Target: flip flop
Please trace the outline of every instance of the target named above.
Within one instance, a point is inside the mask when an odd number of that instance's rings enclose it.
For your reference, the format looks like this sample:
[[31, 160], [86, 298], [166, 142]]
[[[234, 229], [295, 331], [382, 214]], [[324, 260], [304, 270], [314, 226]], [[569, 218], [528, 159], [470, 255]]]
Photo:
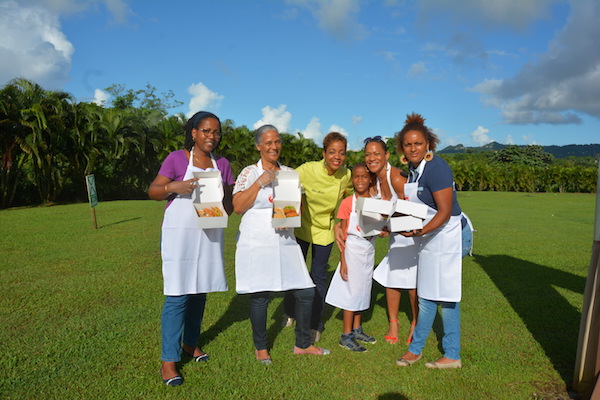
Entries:
[[385, 335], [384, 338], [389, 344], [396, 344], [398, 343], [398, 339], [397, 337], [389, 336]]

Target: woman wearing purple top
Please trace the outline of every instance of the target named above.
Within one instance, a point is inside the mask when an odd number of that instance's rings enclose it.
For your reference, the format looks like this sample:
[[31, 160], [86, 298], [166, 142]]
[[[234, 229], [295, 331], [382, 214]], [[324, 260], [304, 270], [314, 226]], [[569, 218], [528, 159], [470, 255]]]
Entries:
[[161, 248], [165, 300], [161, 316], [162, 334], [162, 361], [161, 374], [164, 383], [169, 386], [180, 386], [184, 381], [177, 371], [176, 364], [181, 359], [181, 349], [196, 361], [207, 361], [209, 356], [197, 346], [206, 300], [206, 293], [229, 290], [225, 279], [223, 251], [224, 235], [223, 228], [202, 229], [197, 226], [197, 214], [193, 204], [197, 194], [197, 181], [201, 178], [194, 178], [193, 172], [220, 170], [224, 192], [223, 206], [229, 215], [233, 209], [232, 202], [233, 174], [228, 160], [212, 153], [219, 145], [221, 134], [221, 122], [214, 114], [201, 111], [192, 116], [186, 123], [184, 149], [172, 152], [166, 158], [148, 191], [149, 197], [155, 200], [168, 200], [162, 225]]

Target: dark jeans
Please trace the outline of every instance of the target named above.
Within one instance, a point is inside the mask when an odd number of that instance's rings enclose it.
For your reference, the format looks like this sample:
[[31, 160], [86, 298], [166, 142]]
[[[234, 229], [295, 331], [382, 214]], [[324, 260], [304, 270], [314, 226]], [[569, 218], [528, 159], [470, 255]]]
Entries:
[[[326, 281], [327, 279], [327, 270], [328, 262], [333, 245], [333, 243], [326, 246], [312, 244], [297, 238], [296, 239], [302, 250], [305, 260], [307, 257], [309, 246], [312, 248], [312, 258], [310, 275], [315, 285], [315, 296], [312, 308], [311, 325], [311, 329], [315, 329], [322, 332], [324, 328], [322, 320], [322, 316], [325, 302], [325, 298], [328, 286]], [[294, 298], [291, 294], [286, 293], [284, 301], [284, 312], [289, 316], [297, 319], [294, 310]]]
[[[310, 325], [311, 313], [314, 295], [314, 288], [306, 288], [287, 291], [285, 295], [290, 295], [295, 301], [295, 306], [296, 324], [295, 328], [296, 340], [295, 345], [302, 349], [306, 349], [312, 344], [310, 330]], [[267, 313], [270, 292], [259, 292], [250, 294], [250, 318], [252, 326], [254, 346], [258, 350], [268, 349], [268, 338], [266, 325]]]

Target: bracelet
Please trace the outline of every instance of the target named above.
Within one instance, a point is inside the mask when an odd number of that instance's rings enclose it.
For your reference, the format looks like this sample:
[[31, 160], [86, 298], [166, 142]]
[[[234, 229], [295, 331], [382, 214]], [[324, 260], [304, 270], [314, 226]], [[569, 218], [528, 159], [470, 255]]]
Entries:
[[265, 186], [262, 184], [260, 180], [257, 180], [257, 181], [261, 187], [263, 190]]
[[167, 184], [164, 186], [165, 190], [166, 193], [170, 194], [170, 192], [168, 190], [168, 186], [167, 188], [168, 184]]

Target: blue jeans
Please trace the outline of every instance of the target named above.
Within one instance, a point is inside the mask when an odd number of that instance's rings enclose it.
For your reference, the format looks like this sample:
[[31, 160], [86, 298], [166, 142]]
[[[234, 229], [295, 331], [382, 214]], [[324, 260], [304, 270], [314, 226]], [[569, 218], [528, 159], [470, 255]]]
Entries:
[[432, 301], [419, 297], [419, 312], [416, 326], [414, 332], [413, 341], [407, 350], [416, 355], [420, 355], [432, 328], [437, 311], [437, 306], [441, 304], [441, 311], [444, 334], [442, 341], [442, 347], [447, 358], [454, 360], [460, 359], [460, 302], [450, 302]]
[[[328, 285], [327, 280], [327, 270], [328, 262], [333, 245], [333, 243], [325, 246], [322, 245], [312, 244], [301, 239], [295, 238], [302, 250], [305, 261], [308, 254], [309, 247], [312, 247], [312, 257], [310, 275], [315, 285], [315, 294], [312, 307], [311, 328], [322, 332], [324, 328], [322, 317]], [[286, 293], [284, 300], [284, 312], [290, 317], [295, 318], [294, 303], [294, 296], [290, 293]]]
[[197, 346], [205, 307], [206, 297], [206, 293], [196, 294], [177, 296], [165, 296], [165, 301], [163, 306], [161, 319], [162, 337], [162, 349], [161, 360], [167, 362], [178, 362], [181, 358], [181, 350], [182, 342], [187, 345], [193, 347]]
[[[302, 349], [308, 348], [312, 343], [310, 331], [310, 324], [312, 307], [314, 295], [314, 288], [310, 288], [291, 290], [285, 293], [289, 293], [295, 301], [295, 312], [296, 324], [295, 328], [296, 340], [295, 345]], [[252, 326], [254, 346], [258, 350], [269, 349], [266, 324], [269, 299], [270, 292], [259, 292], [250, 294], [250, 318]]]

